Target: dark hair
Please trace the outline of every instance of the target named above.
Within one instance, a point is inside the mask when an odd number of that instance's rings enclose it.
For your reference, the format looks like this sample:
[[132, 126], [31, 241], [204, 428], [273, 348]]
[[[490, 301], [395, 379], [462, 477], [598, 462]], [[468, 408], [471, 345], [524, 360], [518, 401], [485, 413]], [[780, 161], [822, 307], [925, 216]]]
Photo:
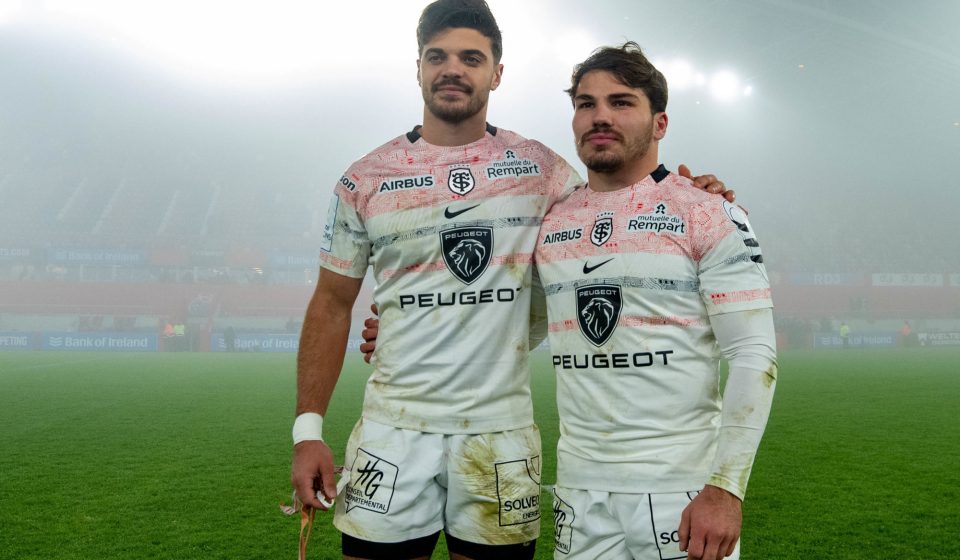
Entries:
[[619, 47], [602, 47], [597, 49], [585, 61], [575, 66], [571, 80], [571, 88], [565, 91], [574, 99], [581, 80], [590, 71], [603, 71], [610, 72], [623, 84], [632, 88], [642, 89], [649, 100], [653, 113], [666, 111], [668, 92], [666, 79], [646, 57], [637, 43], [630, 41]]
[[445, 30], [453, 28], [466, 28], [473, 29], [490, 39], [495, 63], [499, 63], [502, 55], [502, 39], [501, 32], [489, 7], [484, 0], [437, 0], [426, 7], [422, 12], [417, 29], [418, 53], [422, 54], [425, 45], [436, 35]]

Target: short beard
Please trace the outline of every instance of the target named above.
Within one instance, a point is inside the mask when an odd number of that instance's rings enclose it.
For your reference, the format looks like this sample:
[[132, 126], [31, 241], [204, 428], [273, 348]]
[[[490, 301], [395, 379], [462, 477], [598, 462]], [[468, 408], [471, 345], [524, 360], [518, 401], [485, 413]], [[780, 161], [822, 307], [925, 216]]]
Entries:
[[624, 158], [620, 155], [608, 152], [601, 152], [590, 155], [580, 155], [582, 161], [587, 168], [591, 171], [602, 174], [611, 174], [620, 170], [624, 164]]
[[623, 149], [622, 153], [605, 150], [587, 153], [584, 144], [578, 145], [578, 154], [581, 160], [590, 171], [601, 174], [612, 174], [621, 170], [628, 161], [639, 160], [647, 154], [653, 139], [653, 134], [651, 130], [646, 136], [632, 139], [621, 138], [623, 142]]
[[470, 96], [466, 105], [458, 106], [452, 106], [438, 101], [434, 99], [435, 91], [431, 88], [423, 92], [424, 103], [432, 115], [445, 122], [452, 124], [459, 124], [475, 116], [483, 110], [487, 100], [487, 96], [479, 95], [474, 96], [475, 90], [470, 89], [468, 93]]
[[454, 107], [433, 102], [432, 100], [426, 101], [426, 105], [431, 114], [443, 121], [452, 124], [458, 124], [467, 120], [478, 114], [483, 108], [483, 101], [473, 97], [466, 106]]

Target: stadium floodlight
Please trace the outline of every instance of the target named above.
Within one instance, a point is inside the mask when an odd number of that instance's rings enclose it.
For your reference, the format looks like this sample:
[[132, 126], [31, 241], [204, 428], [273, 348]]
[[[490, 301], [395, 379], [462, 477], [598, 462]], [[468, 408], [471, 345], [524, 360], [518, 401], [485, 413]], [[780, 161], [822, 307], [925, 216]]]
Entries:
[[[655, 60], [654, 65], [659, 68], [666, 78], [671, 92], [694, 92], [699, 96], [701, 91], [705, 90], [714, 98], [722, 102], [730, 102], [742, 97], [751, 97], [755, 93], [752, 85], [746, 84], [733, 72], [729, 70], [723, 70], [713, 73], [709, 78], [692, 63], [684, 58], [677, 58], [672, 60]], [[700, 104], [699, 98], [695, 103]]]
[[723, 70], [715, 73], [710, 80], [709, 86], [712, 96], [717, 99], [724, 102], [728, 102], [737, 98], [742, 90], [739, 78], [733, 73], [729, 71]]

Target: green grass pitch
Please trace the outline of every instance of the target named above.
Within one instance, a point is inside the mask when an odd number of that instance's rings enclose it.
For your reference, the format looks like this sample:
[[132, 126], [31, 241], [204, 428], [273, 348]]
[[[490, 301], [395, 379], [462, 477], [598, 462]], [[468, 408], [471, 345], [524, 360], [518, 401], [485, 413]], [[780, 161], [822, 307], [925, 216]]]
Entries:
[[[263, 354], [125, 354], [0, 352], [0, 559], [295, 559], [299, 520], [281, 515], [278, 505], [289, 500], [290, 428], [294, 402], [294, 356]], [[744, 506], [743, 559], [960, 559], [960, 406], [960, 350], [918, 348], [914, 349], [780, 354], [781, 375], [773, 411]], [[327, 440], [341, 458], [346, 437], [358, 415], [367, 366], [354, 355], [349, 358], [324, 426]], [[553, 374], [544, 353], [535, 358], [534, 397], [545, 452], [543, 483], [553, 484], [557, 433]], [[339, 538], [326, 515], [318, 515], [309, 558], [339, 559]], [[552, 500], [545, 494], [538, 558], [552, 558]], [[447, 558], [440, 549], [433, 558]]]

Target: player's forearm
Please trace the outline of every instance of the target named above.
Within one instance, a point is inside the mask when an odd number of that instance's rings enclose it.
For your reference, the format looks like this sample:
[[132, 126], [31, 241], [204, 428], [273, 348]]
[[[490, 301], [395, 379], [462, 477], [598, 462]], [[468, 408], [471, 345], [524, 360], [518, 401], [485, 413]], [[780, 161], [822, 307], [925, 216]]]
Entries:
[[733, 313], [712, 317], [711, 322], [722, 352], [729, 362], [729, 373], [723, 396], [723, 408], [717, 452], [712, 464], [708, 483], [726, 490], [743, 499], [750, 473], [770, 412], [777, 376], [775, 341], [771, 309]]
[[360, 280], [353, 282], [341, 276], [325, 283], [323, 272], [317, 289], [307, 308], [301, 335], [297, 361], [297, 396], [296, 413], [314, 412], [324, 416], [343, 365], [351, 321], [353, 303], [359, 290]]
[[545, 293], [536, 267], [534, 267], [532, 272], [531, 293], [530, 323], [529, 328], [529, 349], [532, 350], [539, 346], [546, 337], [548, 328], [547, 305]]

